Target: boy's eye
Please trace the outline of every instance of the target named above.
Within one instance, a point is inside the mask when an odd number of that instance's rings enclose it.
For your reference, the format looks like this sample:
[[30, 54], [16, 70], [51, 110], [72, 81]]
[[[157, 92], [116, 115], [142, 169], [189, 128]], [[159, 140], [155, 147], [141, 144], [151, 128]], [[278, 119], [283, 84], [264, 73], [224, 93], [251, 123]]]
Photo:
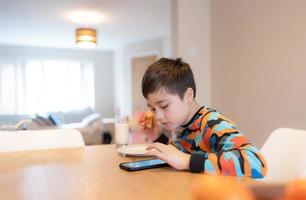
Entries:
[[161, 106], [162, 109], [164, 109], [168, 107], [168, 103], [167, 105]]

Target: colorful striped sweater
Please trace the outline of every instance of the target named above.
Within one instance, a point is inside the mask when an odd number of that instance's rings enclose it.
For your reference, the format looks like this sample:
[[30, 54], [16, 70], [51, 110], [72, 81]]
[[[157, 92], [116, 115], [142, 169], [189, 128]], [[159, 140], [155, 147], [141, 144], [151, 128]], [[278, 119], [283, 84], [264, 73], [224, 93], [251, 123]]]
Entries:
[[234, 123], [218, 112], [207, 107], [203, 106], [197, 112], [187, 124], [178, 129], [177, 140], [172, 143], [180, 150], [191, 155], [190, 162], [190, 171], [195, 172], [202, 172], [210, 174], [219, 174], [235, 176], [245, 176], [255, 178], [261, 178], [265, 176], [267, 171], [267, 165], [264, 158], [253, 144], [249, 142], [248, 138], [244, 135], [235, 127]]

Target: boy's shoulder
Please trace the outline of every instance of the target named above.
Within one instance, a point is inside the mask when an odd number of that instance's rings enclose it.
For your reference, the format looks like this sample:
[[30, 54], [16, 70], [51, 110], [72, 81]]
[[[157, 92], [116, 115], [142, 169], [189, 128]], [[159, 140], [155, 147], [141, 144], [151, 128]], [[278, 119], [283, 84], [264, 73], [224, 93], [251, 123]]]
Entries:
[[198, 119], [201, 121], [201, 124], [206, 124], [210, 127], [215, 126], [213, 125], [220, 124], [221, 122], [225, 122], [233, 126], [235, 126], [235, 123], [231, 120], [225, 116], [220, 112], [216, 110], [206, 106], [203, 106], [199, 112], [200, 115]]
[[216, 110], [211, 108], [207, 106], [202, 106], [197, 113], [198, 117], [198, 118], [210, 120], [210, 119], [218, 117], [218, 116], [222, 114]]
[[198, 110], [185, 128], [188, 127], [193, 130], [198, 129], [204, 124], [205, 124], [210, 120], [211, 120], [219, 115], [219, 113], [215, 110], [209, 107], [204, 105], [205, 106], [200, 107], [199, 110]]
[[200, 130], [205, 129], [205, 126], [212, 127], [217, 124], [221, 123], [222, 121], [226, 121], [234, 125], [235, 124], [223, 115], [223, 114], [216, 110], [204, 105], [205, 106], [200, 107], [199, 109], [189, 122], [188, 124], [181, 127], [186, 128], [193, 130]]
[[201, 107], [198, 112], [199, 113], [203, 115], [213, 112], [217, 112], [217, 111], [205, 105]]

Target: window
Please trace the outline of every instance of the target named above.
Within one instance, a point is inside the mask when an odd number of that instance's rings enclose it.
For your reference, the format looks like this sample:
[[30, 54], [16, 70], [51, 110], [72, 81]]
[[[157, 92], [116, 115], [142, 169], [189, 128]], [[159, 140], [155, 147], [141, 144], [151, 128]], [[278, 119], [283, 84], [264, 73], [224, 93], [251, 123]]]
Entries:
[[62, 111], [76, 109], [88, 106], [94, 108], [94, 67], [92, 63], [88, 62], [84, 62], [61, 60], [32, 60], [15, 64], [0, 64], [0, 114], [31, 114], [37, 112], [42, 112], [62, 110]]

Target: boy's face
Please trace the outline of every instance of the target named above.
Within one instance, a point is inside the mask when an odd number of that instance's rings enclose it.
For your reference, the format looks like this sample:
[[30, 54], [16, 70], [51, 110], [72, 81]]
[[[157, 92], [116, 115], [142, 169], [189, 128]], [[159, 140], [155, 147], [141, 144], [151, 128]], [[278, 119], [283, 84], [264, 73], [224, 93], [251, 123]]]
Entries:
[[190, 113], [191, 106], [192, 100], [193, 102], [193, 97], [189, 97], [190, 95], [185, 94], [183, 99], [182, 99], [176, 94], [172, 94], [167, 92], [165, 89], [161, 88], [156, 92], [148, 94], [147, 99], [147, 104], [154, 113], [158, 123], [170, 131], [174, 130], [178, 127], [188, 122]]

